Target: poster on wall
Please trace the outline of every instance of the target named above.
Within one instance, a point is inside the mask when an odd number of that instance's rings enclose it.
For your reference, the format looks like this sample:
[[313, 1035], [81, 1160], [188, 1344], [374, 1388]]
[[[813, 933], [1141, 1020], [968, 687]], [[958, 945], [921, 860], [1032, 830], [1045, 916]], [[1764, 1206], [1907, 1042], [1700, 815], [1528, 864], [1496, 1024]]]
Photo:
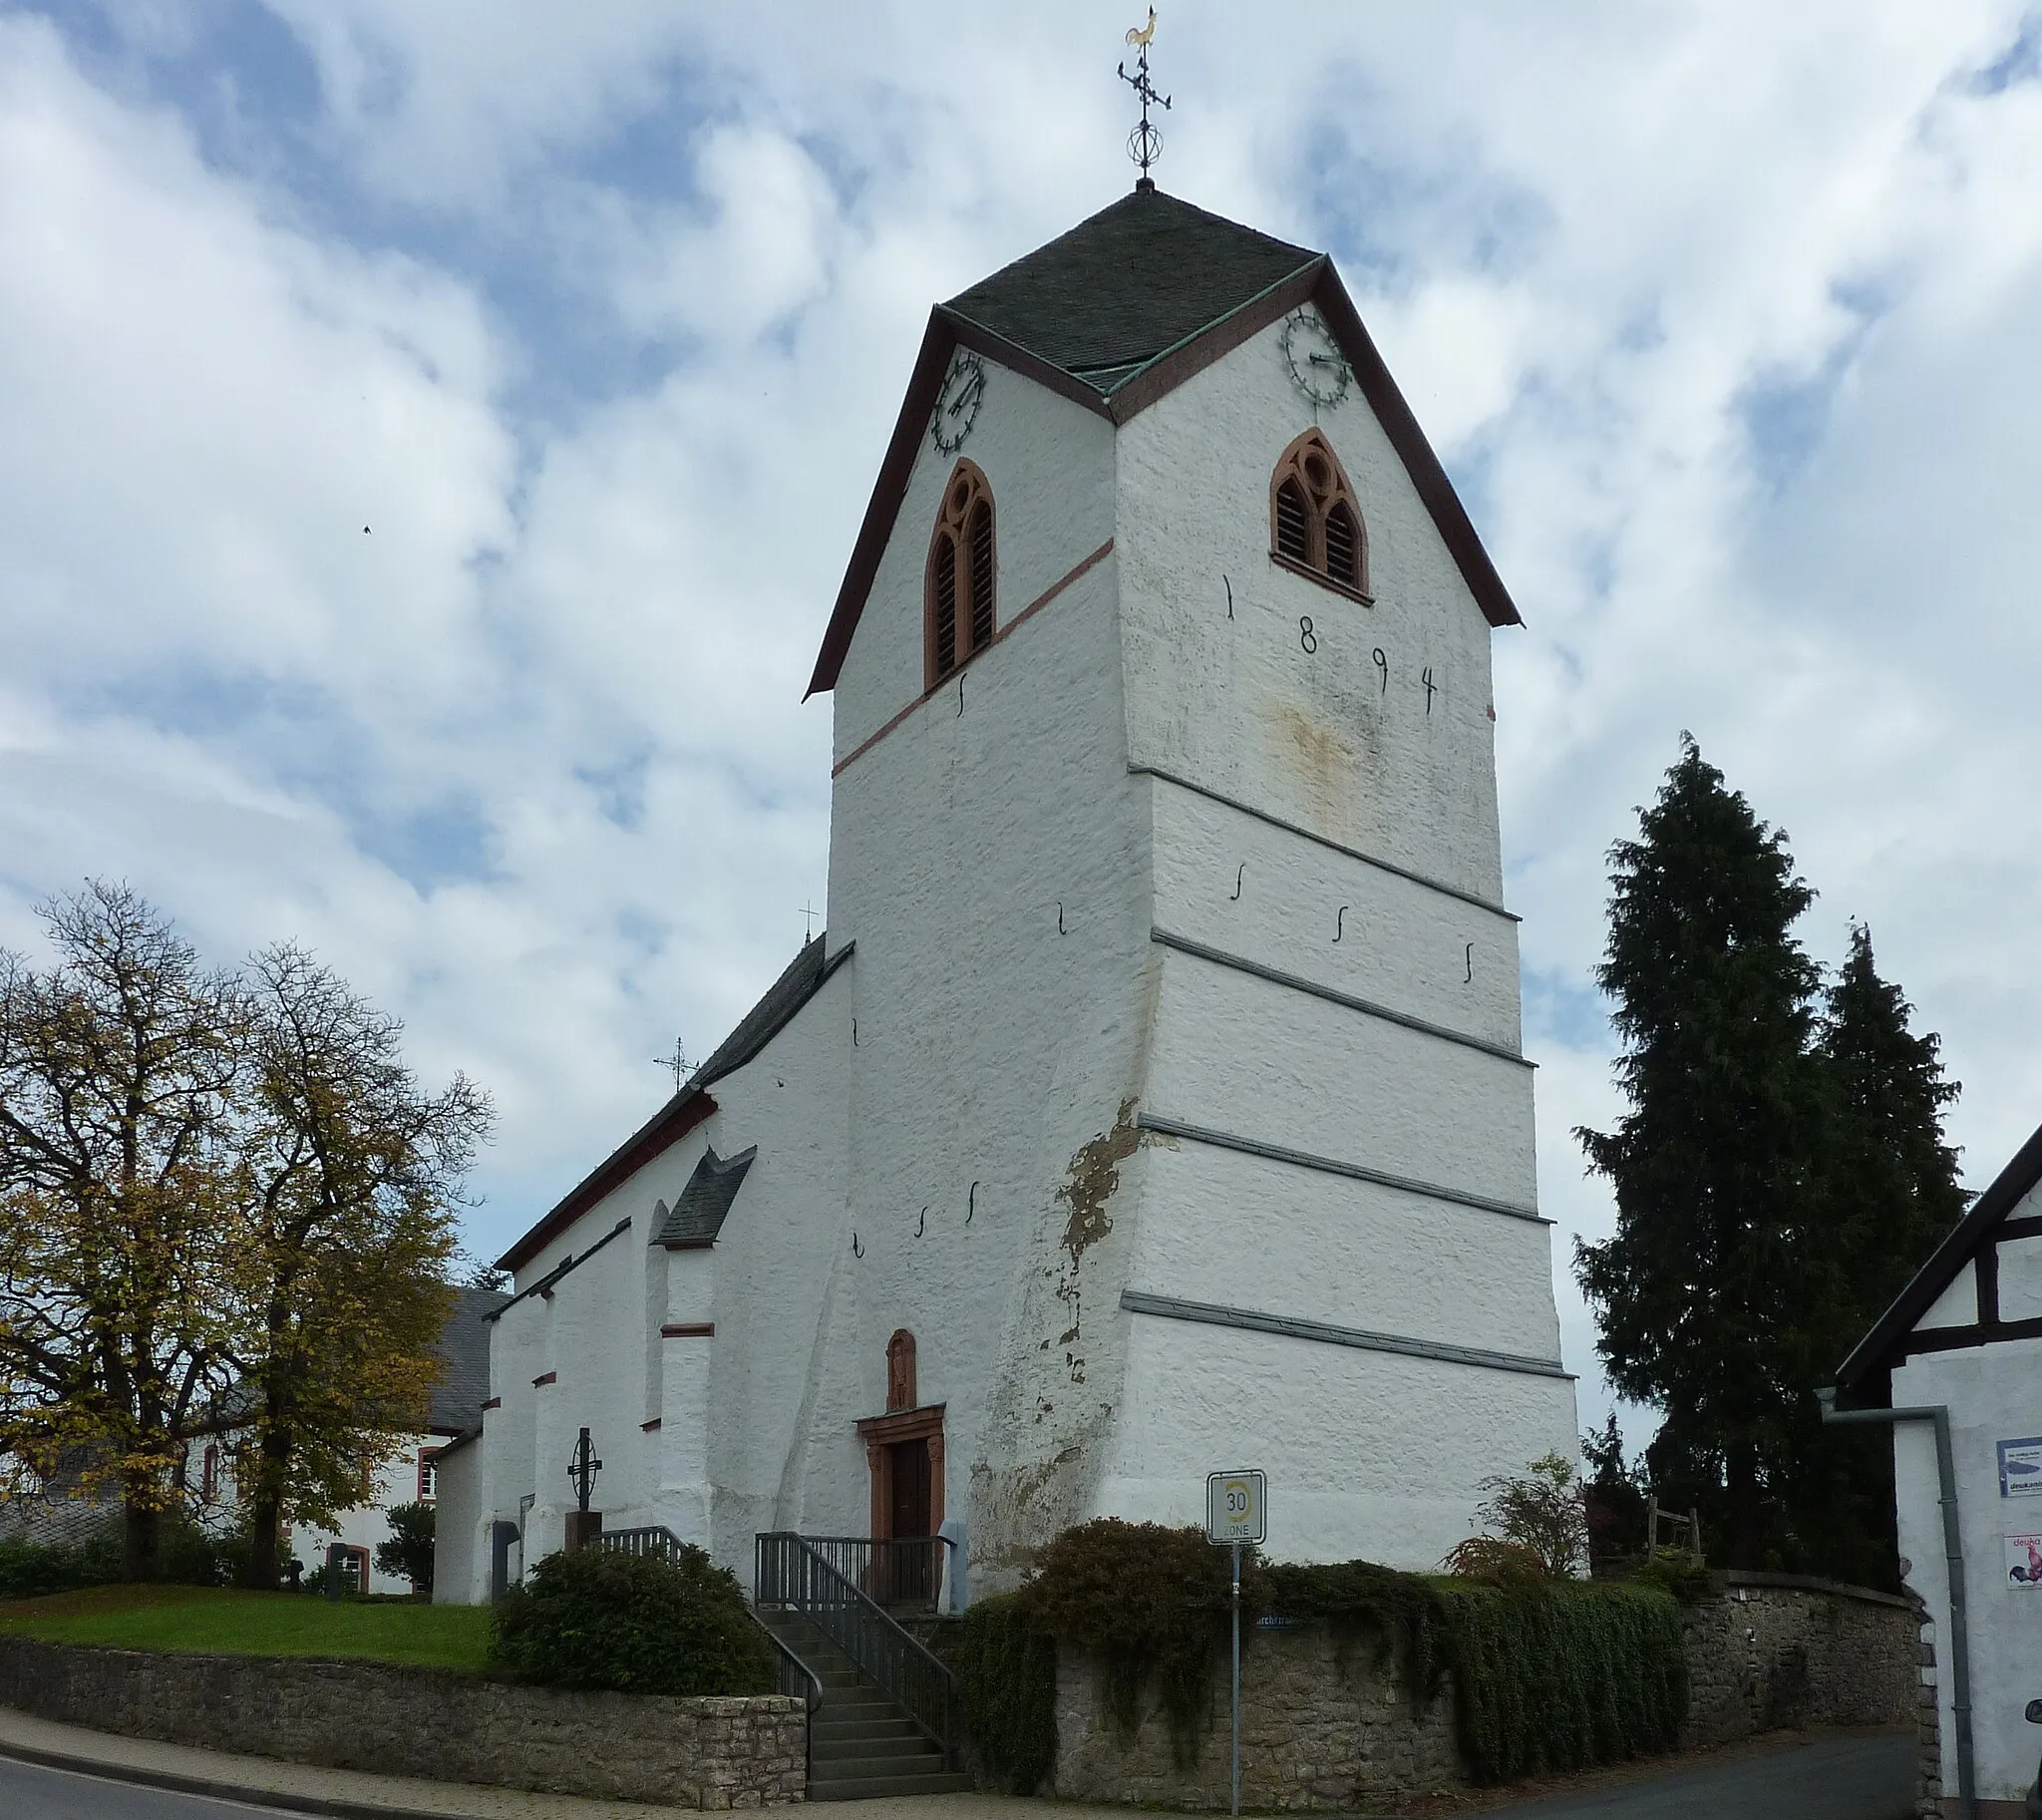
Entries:
[[2007, 1585], [2014, 1590], [2042, 1591], [2042, 1534], [2006, 1536], [2004, 1542]]
[[2042, 1497], [2042, 1438], [2003, 1439], [1997, 1442], [1999, 1485], [2001, 1498]]

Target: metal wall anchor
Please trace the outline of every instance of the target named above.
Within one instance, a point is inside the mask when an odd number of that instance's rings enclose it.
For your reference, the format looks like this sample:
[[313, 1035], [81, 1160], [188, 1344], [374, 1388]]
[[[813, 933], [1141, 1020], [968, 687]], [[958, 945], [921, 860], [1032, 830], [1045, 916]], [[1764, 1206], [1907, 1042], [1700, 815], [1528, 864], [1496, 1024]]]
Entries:
[[1336, 914], [1336, 933], [1333, 939], [1336, 944], [1342, 939], [1345, 911], [1349, 907], [1342, 905]]
[[1242, 886], [1244, 879], [1244, 862], [1237, 870], [1236, 888], [1229, 901], [1238, 902], [1242, 895]]

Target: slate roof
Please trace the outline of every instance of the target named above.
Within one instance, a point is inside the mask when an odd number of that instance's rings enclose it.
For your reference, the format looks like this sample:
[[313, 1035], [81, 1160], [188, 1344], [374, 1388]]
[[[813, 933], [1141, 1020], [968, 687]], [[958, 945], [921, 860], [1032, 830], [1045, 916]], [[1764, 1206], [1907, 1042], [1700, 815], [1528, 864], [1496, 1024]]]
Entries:
[[1158, 190], [1134, 192], [946, 302], [944, 310], [981, 325], [1108, 395], [1135, 370], [1321, 259], [1324, 255], [1278, 240]]
[[1449, 480], [1326, 255], [1289, 244], [1151, 188], [1132, 193], [933, 310], [818, 654], [808, 694], [834, 689], [929, 427], [931, 414], [957, 349], [967, 349], [1024, 375], [1120, 425], [1252, 336], [1306, 303], [1316, 308], [1347, 358], [1361, 395], [1375, 412], [1481, 610], [1494, 627], [1523, 622]]
[[707, 1147], [684, 1189], [650, 1242], [672, 1249], [701, 1249], [713, 1246], [741, 1186], [758, 1153], [756, 1145], [728, 1159], [719, 1158], [712, 1146]]
[[827, 929], [821, 938], [807, 941], [777, 980], [688, 1081], [688, 1089], [700, 1089], [748, 1064], [803, 1006], [851, 949], [851, 943], [826, 958]]
[[431, 1396], [428, 1426], [435, 1433], [461, 1433], [475, 1425], [490, 1394], [488, 1317], [511, 1299], [507, 1292], [465, 1286], [457, 1291], [457, 1302], [435, 1348], [444, 1368]]
[[[1907, 1340], [1918, 1322], [1976, 1254], [1993, 1239], [1994, 1231], [2042, 1180], [2042, 1128], [2038, 1128], [1966, 1213], [1839, 1369], [1837, 1382], [1841, 1407], [1886, 1406], [1890, 1401], [1890, 1370], [1907, 1356]], [[1981, 1341], [1992, 1336], [1989, 1328], [1981, 1331]]]
[[717, 1109], [708, 1087], [754, 1060], [856, 948], [852, 941], [830, 953], [827, 930], [803, 946], [777, 980], [689, 1080], [665, 1105], [534, 1225], [497, 1262], [499, 1270], [515, 1271], [585, 1212]]

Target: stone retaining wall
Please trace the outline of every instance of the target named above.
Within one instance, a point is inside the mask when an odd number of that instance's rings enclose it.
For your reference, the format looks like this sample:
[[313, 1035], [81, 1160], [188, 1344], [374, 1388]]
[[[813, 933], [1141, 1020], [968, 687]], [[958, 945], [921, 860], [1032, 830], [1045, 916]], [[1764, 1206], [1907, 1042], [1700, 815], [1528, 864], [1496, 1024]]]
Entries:
[[127, 1735], [289, 1761], [449, 1781], [713, 1809], [787, 1804], [807, 1797], [806, 1715], [801, 1702], [784, 1696], [689, 1698], [520, 1687], [445, 1671], [362, 1662], [162, 1653], [64, 1645], [0, 1636], [0, 1703], [41, 1717]]
[[[1682, 1747], [1723, 1743], [1782, 1726], [1845, 1725], [1912, 1726], [1918, 1721], [1919, 1619], [1909, 1602], [1817, 1581], [1770, 1575], [1724, 1576], [1717, 1596], [1691, 1609], [1686, 1635], [1691, 1693]], [[1455, 1743], [1452, 1685], [1424, 1713], [1416, 1713], [1363, 1641], [1343, 1650], [1322, 1627], [1257, 1632], [1243, 1642], [1241, 1801], [1244, 1807], [1325, 1810], [1392, 1807], [1414, 1797], [1468, 1787]], [[1058, 1757], [1053, 1792], [1063, 1798], [1221, 1808], [1228, 1802], [1228, 1697], [1224, 1666], [1218, 1671], [1198, 1765], [1181, 1770], [1153, 1688], [1147, 1690], [1138, 1734], [1124, 1745], [1105, 1710], [1098, 1667], [1090, 1658], [1060, 1655], [1057, 1688]]]
[[[1342, 1650], [1327, 1629], [1258, 1631], [1244, 1640], [1242, 1664], [1242, 1807], [1270, 1809], [1374, 1809], [1412, 1795], [1468, 1786], [1456, 1749], [1451, 1688], [1420, 1716], [1387, 1673], [1377, 1670], [1366, 1638]], [[1060, 1650], [1057, 1689], [1058, 1751], [1054, 1791], [1060, 1798], [1225, 1808], [1229, 1800], [1229, 1700], [1226, 1669], [1220, 1666], [1198, 1765], [1189, 1772], [1176, 1766], [1170, 1734], [1153, 1686], [1146, 1689], [1139, 1733], [1124, 1746], [1104, 1709], [1097, 1663]]]
[[1685, 1748], [1724, 1743], [1770, 1729], [1819, 1725], [1915, 1726], [1919, 1701], [1919, 1615], [1910, 1601], [1801, 1577], [1752, 1573], [1727, 1575], [1721, 1596], [1694, 1608], [1688, 1617], [1689, 1716], [1681, 1738]]

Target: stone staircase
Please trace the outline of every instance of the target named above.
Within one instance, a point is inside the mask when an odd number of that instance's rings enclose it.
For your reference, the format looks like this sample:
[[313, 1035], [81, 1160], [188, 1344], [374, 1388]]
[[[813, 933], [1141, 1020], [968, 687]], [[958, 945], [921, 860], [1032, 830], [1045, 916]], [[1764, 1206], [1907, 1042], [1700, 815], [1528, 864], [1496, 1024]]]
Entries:
[[967, 1791], [972, 1787], [970, 1777], [950, 1770], [936, 1744], [885, 1693], [861, 1678], [851, 1661], [814, 1625], [794, 1612], [767, 1610], [758, 1614], [771, 1632], [816, 1671], [823, 1683], [822, 1704], [812, 1716], [810, 1801]]

